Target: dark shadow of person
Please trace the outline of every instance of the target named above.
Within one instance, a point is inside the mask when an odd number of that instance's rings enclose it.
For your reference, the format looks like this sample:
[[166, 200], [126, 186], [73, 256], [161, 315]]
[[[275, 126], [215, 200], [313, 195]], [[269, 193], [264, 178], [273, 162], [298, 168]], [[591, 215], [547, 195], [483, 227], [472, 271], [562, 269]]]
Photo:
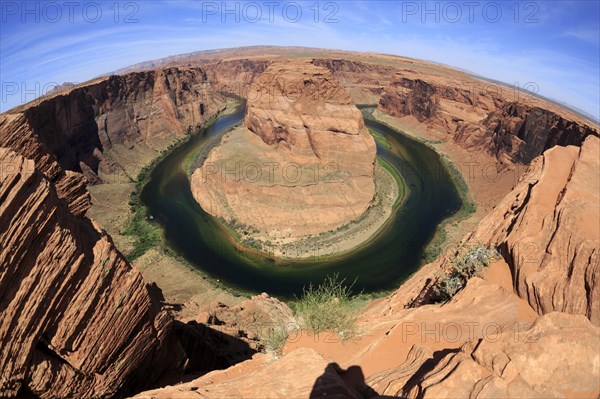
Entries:
[[330, 363], [325, 369], [322, 375], [318, 377], [314, 384], [310, 394], [310, 399], [324, 398], [333, 399], [359, 399], [382, 398], [391, 398], [387, 396], [381, 396], [374, 390], [366, 384], [364, 375], [360, 366], [352, 366], [345, 370], [340, 367], [337, 363]]

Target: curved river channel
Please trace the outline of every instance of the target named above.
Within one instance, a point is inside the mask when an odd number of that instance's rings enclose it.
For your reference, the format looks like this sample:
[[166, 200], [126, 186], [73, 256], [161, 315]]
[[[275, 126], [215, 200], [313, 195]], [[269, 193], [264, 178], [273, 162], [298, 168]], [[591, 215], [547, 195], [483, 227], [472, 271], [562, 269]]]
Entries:
[[304, 287], [310, 282], [318, 284], [328, 275], [336, 273], [348, 282], [356, 281], [352, 291], [368, 293], [393, 289], [418, 269], [423, 260], [425, 247], [434, 235], [438, 225], [461, 208], [462, 204], [455, 185], [441, 162], [439, 155], [429, 147], [375, 121], [365, 120], [367, 126], [385, 137], [391, 145], [389, 149], [377, 143], [377, 154], [395, 167], [403, 178], [406, 186], [406, 198], [387, 223], [368, 243], [340, 257], [328, 257], [318, 261], [274, 261], [252, 250], [238, 250], [225, 227], [201, 208], [193, 198], [185, 169], [189, 159], [235, 125], [243, 121], [244, 111], [241, 106], [234, 113], [220, 117], [216, 122], [167, 155], [152, 171], [149, 182], [142, 191], [141, 198], [150, 215], [163, 227], [168, 245], [190, 262], [212, 277], [231, 287], [252, 292], [265, 292], [285, 298], [301, 294]]

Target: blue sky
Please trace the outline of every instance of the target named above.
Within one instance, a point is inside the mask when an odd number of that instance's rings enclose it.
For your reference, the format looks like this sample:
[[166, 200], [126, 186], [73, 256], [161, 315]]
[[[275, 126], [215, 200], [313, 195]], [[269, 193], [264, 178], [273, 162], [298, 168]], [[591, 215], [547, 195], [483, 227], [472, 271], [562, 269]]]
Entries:
[[406, 1], [252, 1], [248, 2], [220, 1], [72, 1], [28, 2], [3, 0], [1, 4], [0, 49], [1, 112], [31, 99], [63, 81], [78, 82], [139, 62], [192, 51], [254, 45], [274, 45], [301, 46], [388, 53], [430, 60], [465, 69], [493, 79], [537, 89], [539, 94], [569, 104], [600, 119], [600, 1], [462, 1], [440, 2]]

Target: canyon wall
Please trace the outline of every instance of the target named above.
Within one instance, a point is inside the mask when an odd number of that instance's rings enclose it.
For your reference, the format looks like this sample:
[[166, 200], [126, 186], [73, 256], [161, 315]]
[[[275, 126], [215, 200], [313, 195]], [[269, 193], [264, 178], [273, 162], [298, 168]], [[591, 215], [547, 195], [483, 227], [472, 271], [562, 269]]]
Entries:
[[532, 163], [528, 172], [510, 194], [505, 197], [492, 212], [481, 221], [471, 240], [498, 247], [512, 268], [515, 291], [529, 303], [540, 315], [555, 311], [585, 315], [596, 325], [600, 325], [600, 288], [597, 283], [600, 276], [600, 213], [598, 207], [600, 200], [600, 179], [598, 165], [600, 157], [600, 139], [590, 135], [581, 146], [553, 147]]
[[324, 67], [330, 70], [333, 75], [348, 92], [355, 104], [373, 104], [378, 102], [384, 88], [388, 86], [397, 69], [390, 65], [385, 65], [357, 60], [349, 60], [341, 58], [317, 58], [312, 61], [315, 65]]
[[[0, 199], [0, 311], [0, 341], [4, 343], [0, 351], [0, 396], [31, 395], [43, 398], [62, 397], [94, 398], [119, 396], [180, 378], [185, 368], [208, 370], [229, 365], [215, 348], [207, 347], [211, 339], [206, 334], [198, 338], [182, 327], [175, 328], [159, 288], [146, 284], [139, 272], [131, 267], [105, 232], [85, 215], [91, 204], [87, 184], [103, 184], [103, 178], [113, 178], [115, 172], [126, 172], [116, 177], [126, 182], [163, 149], [222, 110], [227, 99], [211, 86], [202, 68], [168, 68], [98, 79], [43, 98], [0, 115]], [[192, 354], [178, 342], [182, 333], [195, 349]]]
[[255, 60], [242, 59], [238, 60], [228, 60], [212, 63], [207, 63], [201, 67], [206, 71], [208, 80], [215, 91], [220, 91], [232, 94], [243, 99], [247, 99], [254, 81], [258, 76], [266, 70], [271, 61], [263, 60]]
[[[57, 182], [64, 179], [66, 171], [82, 173], [90, 183], [98, 183], [100, 171], [108, 175], [121, 167], [134, 179], [136, 172], [128, 164], [135, 164], [136, 158], [152, 158], [177, 139], [184, 137], [186, 132], [200, 125], [224, 107], [225, 98], [213, 90], [207, 79], [206, 72], [200, 68], [169, 68], [154, 71], [140, 72], [102, 78], [72, 89], [65, 93], [36, 101], [26, 107], [18, 108], [0, 116], [0, 146], [9, 147], [21, 155], [34, 160], [40, 169], [50, 180]], [[86, 206], [80, 206], [80, 213], [84, 213]]]
[[[521, 297], [540, 315], [556, 311], [586, 316], [593, 324], [600, 325], [599, 288], [597, 282], [600, 271], [598, 253], [600, 246], [600, 216], [597, 205], [600, 201], [600, 179], [598, 165], [600, 157], [600, 139], [590, 135], [581, 146], [553, 147], [534, 160], [513, 190], [502, 199], [491, 213], [481, 220], [477, 227], [463, 239], [462, 246], [473, 247], [481, 244], [498, 248], [511, 269], [513, 290]], [[436, 300], [434, 289], [439, 279], [438, 270], [446, 270], [451, 266], [456, 250], [452, 250], [422, 268], [387, 299], [371, 309], [370, 313], [373, 317], [387, 315], [395, 309], [421, 306]]]
[[350, 97], [327, 69], [316, 66], [309, 61], [273, 62], [255, 81], [248, 98], [246, 115], [244, 121], [245, 127], [226, 134], [217, 148], [213, 149], [201, 168], [192, 176], [192, 192], [205, 211], [229, 221], [251, 226], [271, 233], [274, 238], [294, 238], [334, 229], [359, 217], [367, 210], [374, 196], [374, 181], [375, 143], [365, 127], [360, 111], [354, 106]]
[[599, 136], [597, 129], [588, 126], [582, 118], [557, 114], [556, 107], [527, 93], [496, 84], [477, 84], [477, 80], [463, 81], [447, 81], [425, 75], [407, 76], [402, 73], [397, 73], [397, 77], [386, 88], [377, 107], [385, 113], [399, 118], [412, 117], [429, 128], [447, 134], [463, 148], [484, 150], [505, 165], [510, 165], [515, 163], [528, 164], [545, 150], [555, 145], [581, 145], [589, 135]]
[[105, 233], [91, 221], [72, 212], [67, 201], [59, 197], [56, 187], [33, 162], [3, 147], [0, 152], [0, 307], [1, 315], [0, 321], [0, 392], [7, 396], [32, 394], [42, 398], [70, 397], [87, 398], [109, 397], [138, 390], [170, 376], [176, 376], [184, 370], [185, 354], [171, 333], [172, 318], [163, 307], [161, 290], [144, 282], [140, 273], [130, 266]]

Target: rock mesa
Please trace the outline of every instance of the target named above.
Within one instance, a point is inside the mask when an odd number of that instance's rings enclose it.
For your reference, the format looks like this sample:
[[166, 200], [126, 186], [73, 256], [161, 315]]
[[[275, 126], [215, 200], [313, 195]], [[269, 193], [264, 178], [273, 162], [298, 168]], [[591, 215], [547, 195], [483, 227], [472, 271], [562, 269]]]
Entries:
[[234, 221], [270, 232], [276, 237], [299, 237], [334, 229], [357, 218], [365, 212], [374, 196], [374, 180], [375, 144], [364, 124], [361, 113], [353, 104], [349, 95], [326, 68], [316, 66], [308, 61], [274, 62], [254, 81], [249, 94], [244, 125], [247, 129], [241, 128], [227, 134], [192, 177], [192, 190], [196, 199], [205, 210], [230, 222]]

